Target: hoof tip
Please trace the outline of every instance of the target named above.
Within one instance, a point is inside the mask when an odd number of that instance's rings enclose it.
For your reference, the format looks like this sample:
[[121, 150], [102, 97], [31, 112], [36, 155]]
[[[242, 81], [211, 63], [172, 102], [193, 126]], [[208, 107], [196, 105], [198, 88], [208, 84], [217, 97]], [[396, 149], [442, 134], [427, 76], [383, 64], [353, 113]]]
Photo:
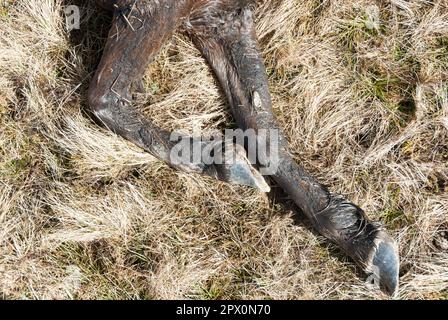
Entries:
[[376, 243], [371, 262], [371, 265], [367, 268], [374, 278], [374, 283], [378, 285], [384, 291], [394, 297], [397, 293], [399, 285], [399, 256], [397, 247], [394, 241], [384, 232], [381, 231], [375, 242]]

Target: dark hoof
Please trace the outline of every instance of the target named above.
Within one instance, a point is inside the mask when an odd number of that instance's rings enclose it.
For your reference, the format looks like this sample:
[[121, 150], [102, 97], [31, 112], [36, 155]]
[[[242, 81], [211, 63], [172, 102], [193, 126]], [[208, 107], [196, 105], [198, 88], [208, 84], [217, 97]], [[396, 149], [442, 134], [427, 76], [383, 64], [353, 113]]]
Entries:
[[255, 169], [246, 156], [246, 152], [244, 148], [237, 144], [227, 144], [227, 148], [226, 152], [231, 152], [233, 160], [229, 163], [225, 163], [220, 165], [216, 165], [216, 169], [219, 175], [219, 179], [230, 183], [248, 186], [259, 189], [263, 192], [270, 192], [270, 186], [266, 182], [263, 176]]
[[388, 234], [381, 230], [374, 241], [375, 245], [371, 252], [371, 260], [366, 269], [366, 272], [370, 273], [373, 278], [375, 284], [377, 284], [380, 288], [391, 296], [395, 296], [398, 290], [399, 284], [399, 258], [398, 249], [396, 243], [390, 238]]

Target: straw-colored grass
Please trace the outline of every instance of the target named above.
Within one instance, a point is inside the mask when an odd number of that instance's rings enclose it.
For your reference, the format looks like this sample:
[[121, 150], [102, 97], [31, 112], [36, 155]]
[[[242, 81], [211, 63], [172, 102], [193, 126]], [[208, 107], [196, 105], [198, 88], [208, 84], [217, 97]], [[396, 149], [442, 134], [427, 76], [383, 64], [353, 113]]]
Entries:
[[[284, 199], [272, 199], [256, 190], [224, 184], [198, 175], [188, 175], [172, 169], [92, 121], [87, 112], [86, 91], [102, 49], [110, 20], [107, 14], [98, 12], [92, 1], [29, 0], [0, 1], [0, 298], [59, 299], [105, 299], [220, 298], [325, 299], [388, 298], [365, 283], [365, 276], [337, 248], [309, 229], [309, 225], [293, 219], [294, 211], [282, 204]], [[411, 0], [266, 0], [258, 6], [256, 25], [268, 71], [275, 112], [288, 137], [296, 159], [326, 185], [362, 206], [372, 219], [382, 221], [399, 243], [401, 258], [401, 285], [398, 298], [448, 298], [448, 1]], [[188, 39], [178, 34], [166, 44], [144, 79], [145, 92], [135, 97], [150, 118], [166, 128], [214, 130], [229, 126], [232, 121], [221, 93], [205, 62]], [[62, 5], [74, 4], [82, 6], [81, 30], [66, 32]]]

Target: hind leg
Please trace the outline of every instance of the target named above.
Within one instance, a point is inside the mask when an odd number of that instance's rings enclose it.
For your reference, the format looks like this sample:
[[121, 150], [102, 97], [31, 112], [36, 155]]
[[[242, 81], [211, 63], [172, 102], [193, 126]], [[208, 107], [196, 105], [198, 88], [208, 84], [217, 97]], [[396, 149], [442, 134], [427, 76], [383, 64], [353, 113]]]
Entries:
[[[226, 95], [234, 117], [242, 129], [266, 130], [279, 133], [278, 150], [278, 159], [270, 159], [264, 154], [258, 154], [258, 159], [261, 164], [275, 164], [277, 170], [271, 176], [291, 197], [304, 214], [308, 217], [318, 232], [338, 245], [369, 273], [373, 273], [386, 291], [392, 294], [398, 289], [398, 254], [395, 243], [379, 225], [370, 221], [362, 209], [341, 196], [332, 194], [300, 166], [296, 163], [288, 150], [286, 139], [280, 130], [272, 110], [271, 101], [266, 73], [259, 51], [253, 25], [251, 6], [236, 4], [221, 4], [209, 4], [196, 7], [186, 27], [193, 40], [213, 69]], [[271, 140], [266, 140], [261, 142], [267, 144]]]

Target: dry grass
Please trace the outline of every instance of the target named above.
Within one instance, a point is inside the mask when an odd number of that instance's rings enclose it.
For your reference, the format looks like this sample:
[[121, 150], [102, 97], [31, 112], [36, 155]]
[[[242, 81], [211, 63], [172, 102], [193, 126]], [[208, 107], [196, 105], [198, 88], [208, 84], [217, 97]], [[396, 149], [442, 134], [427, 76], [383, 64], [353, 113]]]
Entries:
[[[108, 17], [95, 11], [92, 1], [76, 1], [83, 9], [82, 31], [65, 32], [60, 0], [0, 1], [0, 292], [0, 297], [41, 299], [184, 298], [280, 298], [317, 299], [387, 298], [364, 283], [363, 275], [335, 247], [292, 218], [294, 212], [254, 190], [232, 186], [201, 177], [179, 173], [95, 124], [86, 113], [86, 90], [107, 31]], [[275, 109], [298, 160], [324, 183], [362, 206], [373, 219], [381, 220], [399, 241], [402, 263], [400, 298], [448, 298], [448, 4], [446, 0], [388, 0], [267, 0], [257, 8], [257, 26], [268, 70]], [[223, 99], [205, 63], [189, 41], [179, 34], [165, 46], [145, 77], [146, 93], [137, 95], [148, 115], [167, 128], [217, 130], [232, 122]]]

